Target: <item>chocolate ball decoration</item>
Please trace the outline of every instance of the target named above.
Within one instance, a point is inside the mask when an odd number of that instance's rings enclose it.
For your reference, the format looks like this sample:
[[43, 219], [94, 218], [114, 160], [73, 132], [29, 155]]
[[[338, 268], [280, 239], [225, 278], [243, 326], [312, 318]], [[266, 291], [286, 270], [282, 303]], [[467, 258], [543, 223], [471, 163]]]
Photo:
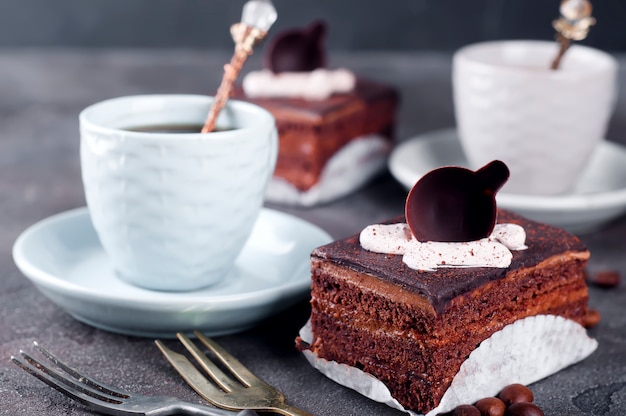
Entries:
[[326, 54], [324, 45], [327, 29], [325, 22], [321, 21], [315, 21], [304, 28], [285, 30], [274, 37], [272, 42], [268, 46], [265, 57], [265, 66], [274, 73], [287, 72], [309, 72], [326, 66]]
[[433, 170], [422, 177], [413, 187], [408, 195], [405, 208], [406, 220], [415, 238], [419, 241], [458, 242], [475, 241], [489, 236], [495, 226], [497, 211], [495, 195], [509, 178], [509, 169], [502, 161], [494, 160], [476, 171], [460, 167], [444, 167]]

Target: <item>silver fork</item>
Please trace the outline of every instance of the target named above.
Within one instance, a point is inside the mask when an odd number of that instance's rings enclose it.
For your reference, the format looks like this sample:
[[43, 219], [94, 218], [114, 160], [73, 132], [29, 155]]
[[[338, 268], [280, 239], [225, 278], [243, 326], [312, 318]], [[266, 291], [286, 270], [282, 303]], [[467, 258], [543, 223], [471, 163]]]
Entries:
[[138, 415], [161, 416], [178, 414], [183, 415], [210, 416], [252, 416], [256, 413], [236, 413], [182, 401], [173, 397], [161, 396], [147, 396], [126, 392], [106, 385], [82, 374], [59, 359], [40, 345], [34, 340], [33, 345], [58, 369], [44, 364], [22, 350], [19, 353], [23, 360], [12, 355], [11, 360], [22, 369], [64, 394], [90, 408], [109, 415]]

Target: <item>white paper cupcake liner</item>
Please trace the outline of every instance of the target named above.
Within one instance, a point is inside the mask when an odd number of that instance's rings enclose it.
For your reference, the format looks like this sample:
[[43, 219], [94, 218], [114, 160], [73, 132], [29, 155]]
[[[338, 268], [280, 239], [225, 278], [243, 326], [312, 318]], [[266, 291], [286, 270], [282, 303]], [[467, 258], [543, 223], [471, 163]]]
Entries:
[[[597, 347], [597, 341], [589, 337], [584, 327], [573, 321], [559, 316], [549, 315], [538, 315], [519, 320], [495, 333], [479, 345], [462, 365], [437, 407], [425, 415], [431, 416], [450, 411], [462, 404], [471, 404], [482, 398], [494, 396], [506, 386], [515, 383], [528, 385], [555, 373], [568, 366], [578, 362], [589, 356]], [[312, 366], [331, 379], [344, 386], [352, 389], [373, 400], [386, 404], [414, 416], [419, 415], [402, 407], [383, 383], [374, 377], [356, 368], [319, 358], [312, 352], [307, 350], [303, 353]], [[311, 323], [307, 323], [300, 331], [300, 337], [307, 343], [312, 343]]]
[[289, 205], [304, 206], [312, 206], [329, 202], [346, 195], [365, 185], [369, 180], [384, 169], [390, 148], [389, 141], [380, 135], [373, 134], [353, 139], [331, 157], [323, 170], [318, 183], [306, 191], [301, 191], [291, 184], [283, 179], [275, 177], [270, 181], [265, 196], [267, 201]]

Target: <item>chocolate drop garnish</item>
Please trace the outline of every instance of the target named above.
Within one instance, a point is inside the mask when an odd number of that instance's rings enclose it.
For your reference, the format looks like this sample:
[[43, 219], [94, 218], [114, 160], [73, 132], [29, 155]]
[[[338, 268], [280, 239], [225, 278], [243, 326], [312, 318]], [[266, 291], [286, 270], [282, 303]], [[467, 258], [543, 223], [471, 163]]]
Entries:
[[321, 21], [315, 21], [304, 28], [291, 29], [283, 31], [273, 38], [273, 41], [269, 44], [265, 57], [265, 66], [274, 73], [287, 72], [309, 72], [326, 66], [326, 54], [324, 45], [327, 29], [325, 22]]
[[418, 241], [459, 242], [475, 241], [490, 236], [496, 223], [497, 209], [495, 197], [498, 190], [505, 184], [509, 176], [509, 169], [503, 162], [496, 160], [475, 171], [460, 167], [444, 167], [433, 170], [422, 177], [413, 187], [408, 195], [405, 208], [406, 219], [413, 235]]

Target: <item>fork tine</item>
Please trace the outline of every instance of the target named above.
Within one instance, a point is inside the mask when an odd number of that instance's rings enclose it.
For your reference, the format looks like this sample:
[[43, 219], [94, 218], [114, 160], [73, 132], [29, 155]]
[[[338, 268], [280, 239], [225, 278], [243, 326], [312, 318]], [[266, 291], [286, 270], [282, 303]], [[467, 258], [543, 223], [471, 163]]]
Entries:
[[67, 373], [75, 379], [100, 392], [105, 394], [123, 399], [131, 397], [127, 393], [117, 390], [114, 388], [97, 381], [86, 376], [64, 362], [46, 349], [35, 340], [33, 344], [47, 359]]
[[[195, 345], [187, 336], [182, 333], [176, 333], [177, 337], [200, 365], [213, 380], [217, 384], [224, 390], [227, 392], [232, 392], [237, 386], [233, 383], [232, 378], [228, 376]], [[251, 384], [242, 381], [247, 388]]]
[[212, 404], [216, 406], [225, 408], [229, 410], [239, 410], [235, 408], [225, 406], [215, 398], [221, 397], [224, 393], [208, 380], [203, 375], [185, 356], [172, 350], [167, 347], [159, 340], [155, 340], [155, 343], [168, 361], [185, 381], [201, 396]]
[[194, 334], [206, 347], [210, 349], [213, 353], [224, 365], [239, 381], [248, 387], [254, 383], [261, 381], [253, 373], [246, 368], [243, 364], [214, 341], [198, 331], [195, 331]]
[[12, 362], [17, 365], [25, 371], [34, 376], [43, 382], [84, 405], [94, 409], [106, 412], [110, 408], [102, 406], [105, 403], [112, 405], [123, 403], [118, 399], [103, 396], [92, 390], [83, 387], [64, 377], [56, 371], [41, 363], [20, 349], [20, 353], [26, 361], [24, 362], [20, 360], [15, 356], [11, 356]]

